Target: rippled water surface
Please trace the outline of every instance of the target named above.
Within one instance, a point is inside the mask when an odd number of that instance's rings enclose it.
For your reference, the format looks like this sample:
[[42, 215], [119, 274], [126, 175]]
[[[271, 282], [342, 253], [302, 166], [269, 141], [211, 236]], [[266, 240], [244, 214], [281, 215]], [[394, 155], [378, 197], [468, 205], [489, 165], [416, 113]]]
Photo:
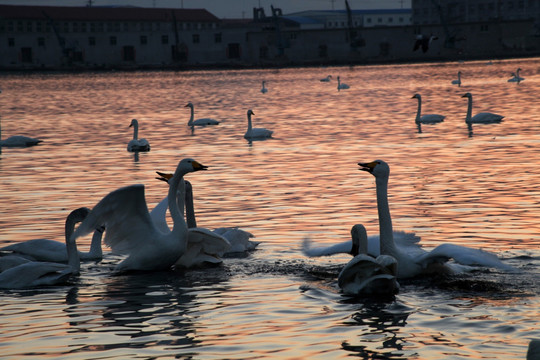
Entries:
[[[211, 168], [207, 171], [187, 175], [194, 187], [199, 227], [239, 226], [252, 232], [261, 243], [258, 250], [242, 258], [229, 258], [216, 268], [143, 274], [113, 275], [112, 270], [120, 258], [108, 253], [101, 263], [84, 263], [80, 275], [65, 286], [0, 292], [0, 352], [2, 359], [41, 358], [70, 359], [185, 358], [208, 359], [303, 358], [337, 359], [345, 357], [407, 359], [511, 359], [524, 358], [530, 339], [540, 338], [540, 295], [538, 278], [540, 261], [540, 59], [483, 62], [269, 70], [0, 75], [0, 112], [3, 138], [20, 133], [45, 140], [37, 147], [22, 149], [3, 148], [0, 157], [0, 246], [36, 238], [63, 239], [65, 216], [76, 207], [93, 205], [115, 188], [136, 183], [145, 183], [147, 202], [151, 208], [166, 195], [166, 185], [154, 179], [155, 171], [173, 171], [180, 159], [191, 156]], [[304, 236], [324, 245], [347, 239], [352, 224], [363, 223], [370, 234], [378, 232], [374, 177], [358, 170], [357, 162], [384, 159], [391, 167], [389, 195], [394, 228], [416, 232], [427, 249], [446, 241], [491, 250], [520, 271], [515, 274], [489, 270], [447, 278], [414, 279], [401, 282], [401, 290], [394, 300], [351, 299], [340, 294], [335, 278], [350, 256], [306, 259], [299, 250]], [[467, 102], [461, 95], [470, 91], [475, 99], [473, 112], [490, 111], [506, 116], [501, 124], [475, 126], [470, 135], [464, 122]], [[414, 123], [417, 103], [411, 96], [417, 92], [423, 96], [423, 112], [447, 115], [443, 123], [425, 127], [419, 134]], [[250, 144], [244, 138], [247, 109], [253, 109], [255, 126], [273, 129], [275, 138]], [[130, 119], [139, 119], [140, 136], [150, 140], [151, 152], [135, 155], [125, 150], [131, 136]], [[223, 122], [215, 127], [191, 129], [186, 126], [189, 117], [188, 100], [195, 104], [196, 117], [213, 117]], [[352, 87], [338, 93], [336, 82], [322, 83], [318, 80], [330, 73]], [[518, 66], [525, 81], [519, 84], [506, 82]], [[450, 83], [460, 69], [463, 74], [461, 88]], [[262, 79], [267, 80], [268, 94], [259, 92]], [[83, 237], [79, 243], [85, 249], [91, 240]]]

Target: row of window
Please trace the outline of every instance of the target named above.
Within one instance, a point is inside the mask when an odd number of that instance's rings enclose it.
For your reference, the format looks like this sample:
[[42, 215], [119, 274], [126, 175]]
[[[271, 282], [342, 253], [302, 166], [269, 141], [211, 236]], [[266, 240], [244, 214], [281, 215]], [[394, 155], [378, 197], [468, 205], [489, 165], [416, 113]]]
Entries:
[[[149, 41], [148, 36], [142, 34], [139, 38], [140, 45], [147, 45]], [[222, 43], [222, 33], [214, 33], [214, 43]], [[199, 44], [201, 40], [199, 34], [192, 34], [192, 44]], [[165, 45], [169, 44], [169, 35], [161, 35], [161, 44]], [[92, 37], [88, 37], [88, 45], [92, 46], [96, 46], [97, 42], [96, 38], [91, 36]], [[107, 39], [109, 40], [109, 45], [117, 45], [117, 36], [111, 36]], [[45, 37], [38, 37], [37, 40], [38, 46], [45, 46]], [[9, 47], [15, 47], [15, 38], [7, 38]]]
[[[64, 33], [109, 32], [125, 32], [170, 30], [171, 23], [149, 22], [71, 22], [67, 21], [63, 22], [54, 22], [52, 26], [50, 21], [26, 21], [20, 20], [18, 21], [8, 21], [0, 22], [0, 32], [50, 32], [55, 30]], [[217, 23], [196, 23], [182, 22], [177, 24], [177, 30], [210, 30], [219, 28]]]

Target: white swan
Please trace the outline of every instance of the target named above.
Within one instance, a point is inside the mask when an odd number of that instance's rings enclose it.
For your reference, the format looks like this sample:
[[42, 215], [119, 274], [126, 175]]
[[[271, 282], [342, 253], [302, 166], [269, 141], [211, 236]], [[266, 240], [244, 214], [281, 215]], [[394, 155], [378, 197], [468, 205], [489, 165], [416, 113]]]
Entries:
[[466, 93], [461, 97], [468, 97], [468, 106], [465, 121], [468, 127], [469, 135], [472, 135], [472, 124], [481, 124], [500, 123], [504, 117], [500, 115], [488, 112], [482, 112], [475, 115], [471, 118], [472, 110], [472, 106], [473, 102], [471, 93]]
[[220, 122], [217, 120], [210, 118], [203, 118], [195, 120], [194, 119], [194, 105], [190, 102], [188, 102], [188, 104], [184, 106], [190, 108], [190, 120], [189, 120], [187, 125], [190, 126], [201, 126], [214, 125], [218, 125]]
[[509, 81], [506, 82], [515, 82], [519, 83], [525, 79], [520, 76], [519, 73], [521, 70], [521, 68], [518, 68], [515, 73], [512, 73], [512, 75], [513, 77], [507, 80]]
[[263, 94], [268, 92], [268, 89], [265, 87], [266, 81], [263, 80], [262, 82], [261, 93], [263, 93]]
[[132, 119], [131, 123], [130, 123], [129, 127], [133, 127], [134, 132], [133, 133], [133, 139], [129, 141], [128, 145], [127, 146], [127, 151], [131, 152], [144, 151], [150, 151], [150, 145], [148, 141], [144, 138], [138, 139], [138, 129], [139, 127], [138, 122], [136, 119]]
[[364, 226], [360, 224], [355, 224], [351, 230], [351, 235], [353, 242], [358, 244], [358, 254], [343, 268], [338, 277], [338, 285], [345, 294], [357, 296], [362, 295], [371, 295], [382, 296], [393, 295], [399, 291], [399, 285], [396, 279], [397, 267], [397, 260], [391, 256], [385, 255], [381, 255], [376, 258], [367, 254], [368, 248], [368, 237]]
[[[220, 257], [237, 253], [242, 253], [253, 250], [258, 246], [259, 242], [251, 241], [254, 235], [236, 227], [221, 227], [207, 233], [208, 229], [197, 227], [195, 212], [192, 186], [189, 181], [185, 181], [185, 197], [186, 219], [189, 234], [199, 229], [203, 229], [207, 236], [206, 241], [213, 250], [204, 250], [206, 254], [214, 256], [217, 260], [221, 261]], [[157, 226], [165, 232], [170, 230], [166, 221], [166, 207], [162, 205], [168, 200], [165, 197], [151, 212], [151, 216]], [[156, 172], [161, 176], [156, 179], [168, 182], [172, 176], [171, 174]], [[227, 240], [227, 244], [223, 240], [223, 238]], [[188, 237], [188, 248], [190, 242]]]
[[359, 163], [360, 169], [371, 173], [376, 179], [376, 192], [380, 232], [381, 254], [393, 256], [398, 261], [397, 278], [408, 278], [423, 274], [435, 272], [459, 272], [464, 268], [446, 262], [451, 258], [462, 265], [492, 267], [510, 271], [513, 268], [501, 262], [496, 255], [477, 249], [473, 249], [453, 244], [443, 244], [428, 252], [419, 245], [402, 248], [397, 247], [393, 238], [392, 222], [389, 209], [387, 193], [390, 170], [389, 165], [380, 159], [369, 163]]
[[461, 85], [461, 73], [462, 75], [461, 70], [460, 72], [459, 70], [457, 74], [458, 78], [457, 80], [452, 80], [451, 84], [452, 83], [454, 85], [458, 85], [459, 88]]
[[168, 199], [168, 206], [173, 222], [173, 229], [169, 233], [163, 234], [154, 224], [149, 213], [144, 194], [144, 185], [134, 185], [121, 188], [109, 193], [96, 205], [71, 238], [75, 239], [90, 232], [98, 226], [104, 225], [106, 229], [105, 242], [115, 253], [128, 254], [126, 258], [116, 266], [116, 271], [142, 270], [147, 271], [168, 269], [186, 252], [187, 234], [187, 227], [182, 212], [184, 200], [182, 195], [177, 197], [177, 192], [185, 174], [207, 169], [207, 167], [192, 159], [187, 158], [180, 161], [169, 186]]
[[80, 208], [75, 210], [70, 214], [73, 221], [66, 221], [66, 246], [61, 251], [67, 252], [68, 260], [68, 264], [64, 264], [55, 262], [49, 262], [17, 260], [11, 260], [13, 266], [5, 270], [0, 273], [0, 289], [18, 289], [49, 285], [61, 284], [68, 280], [71, 275], [77, 275], [80, 271], [80, 261], [75, 239], [67, 236], [72, 233], [75, 223], [85, 218], [88, 213], [88, 209], [84, 208]]
[[324, 78], [320, 79], [320, 82], [330, 82], [332, 77], [332, 75], [329, 75]]
[[252, 125], [252, 121], [251, 116], [255, 114], [254, 113], [251, 109], [247, 111], [248, 125], [248, 127], [246, 133], [244, 134], [244, 138], [250, 140], [257, 139], [261, 139], [268, 138], [272, 137], [273, 132], [274, 131], [263, 128], [253, 128]]
[[[6, 252], [36, 261], [59, 262], [68, 262], [67, 243], [75, 229], [75, 224], [83, 221], [91, 210], [83, 207], [73, 211], [67, 216], [65, 224], [65, 243], [53, 240], [45, 239], [35, 239], [2, 247], [0, 251]], [[80, 260], [101, 260], [103, 255], [102, 252], [101, 240], [104, 229], [100, 227], [94, 231], [89, 252], [78, 252]]]
[[418, 132], [420, 133], [422, 132], [421, 125], [424, 124], [434, 124], [439, 123], [444, 121], [445, 116], [437, 114], [429, 114], [421, 115], [421, 108], [422, 102], [421, 95], [417, 94], [414, 94], [412, 98], [416, 98], [418, 101], [418, 105], [417, 112], [415, 120], [416, 125], [417, 123]]
[[344, 83], [341, 83], [340, 78], [340, 76], [338, 76], [337, 79], [338, 83], [337, 88], [339, 92], [342, 89], [349, 89], [350, 87], [350, 86]]
[[[35, 138], [19, 135], [15, 135], [0, 141], [0, 147], [27, 147], [36, 145], [44, 141], [36, 138]], [[0, 124], [0, 138], [1, 140], [1, 122]]]

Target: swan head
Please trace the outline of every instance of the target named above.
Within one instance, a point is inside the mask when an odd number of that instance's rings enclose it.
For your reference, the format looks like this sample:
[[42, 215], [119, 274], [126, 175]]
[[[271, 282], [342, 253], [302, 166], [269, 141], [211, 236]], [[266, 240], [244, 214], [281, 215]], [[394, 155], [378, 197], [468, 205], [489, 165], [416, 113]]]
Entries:
[[177, 173], [179, 170], [183, 170], [186, 172], [193, 172], [197, 171], [206, 170], [208, 169], [208, 167], [191, 158], [185, 158], [180, 161], [177, 168]]
[[390, 173], [390, 169], [388, 164], [382, 160], [376, 160], [369, 163], [357, 163], [360, 167], [359, 171], [360, 170], [369, 172], [377, 178], [381, 177], [388, 177]]
[[362, 224], [355, 224], [351, 230], [352, 246], [350, 254], [353, 256], [360, 254], [367, 254], [368, 248], [367, 250], [368, 245], [367, 232], [365, 228]]
[[466, 98], [472, 99], [472, 97], [471, 93], [467, 92], [469, 93], [465, 93], [462, 97], [463, 98], [468, 97]]
[[421, 99], [421, 96], [418, 94], [414, 94], [412, 97], [412, 98]]
[[129, 127], [136, 126], [138, 126], [138, 122], [137, 119], [132, 119], [130, 124]]
[[194, 106], [193, 105], [191, 102], [188, 102], [187, 106], [186, 104], [185, 107], [189, 107], [193, 109]]
[[247, 114], [248, 116], [255, 115], [253, 111], [250, 109], [247, 111]]

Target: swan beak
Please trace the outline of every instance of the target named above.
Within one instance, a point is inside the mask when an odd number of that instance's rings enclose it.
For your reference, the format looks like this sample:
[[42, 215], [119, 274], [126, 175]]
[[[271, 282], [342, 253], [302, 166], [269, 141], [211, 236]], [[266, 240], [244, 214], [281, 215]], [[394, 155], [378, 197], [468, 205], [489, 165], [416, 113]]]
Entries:
[[195, 171], [203, 170], [207, 170], [208, 168], [208, 166], [203, 165], [200, 163], [196, 161], [194, 161], [193, 160], [192, 165]]
[[162, 173], [157, 171], [155, 172], [161, 177], [156, 177], [156, 179], [161, 180], [167, 182], [173, 177], [173, 174]]
[[374, 161], [373, 162], [367, 163], [359, 163], [357, 164], [361, 167], [360, 168], [359, 170], [366, 171], [370, 173], [373, 173], [373, 171], [378, 162]]

